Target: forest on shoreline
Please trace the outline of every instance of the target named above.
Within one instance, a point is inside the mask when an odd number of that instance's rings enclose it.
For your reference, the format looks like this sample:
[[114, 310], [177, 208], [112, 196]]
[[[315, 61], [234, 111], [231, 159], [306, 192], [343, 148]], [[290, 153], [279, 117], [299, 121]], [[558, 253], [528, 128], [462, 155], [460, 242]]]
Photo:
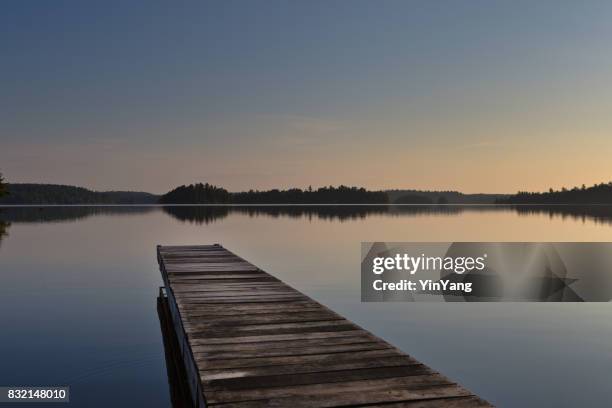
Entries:
[[114, 204], [152, 204], [157, 203], [159, 196], [144, 192], [120, 191], [109, 191], [99, 192], [80, 187], [66, 185], [23, 183], [18, 183], [14, 184], [4, 184], [0, 189], [4, 189], [5, 194], [0, 194], [0, 205], [18, 205], [22, 204], [31, 205], [39, 205], [54, 204], [61, 205]]
[[547, 192], [540, 193], [536, 192], [520, 192], [514, 195], [496, 200], [496, 204], [612, 204], [612, 182], [596, 184], [588, 188], [584, 184], [580, 187], [575, 187], [571, 189], [562, 188], [561, 190], [555, 190], [551, 189]]
[[105, 204], [125, 205], [136, 204], [425, 204], [491, 204], [503, 195], [483, 194], [465, 194], [453, 191], [387, 190], [371, 191], [361, 187], [333, 186], [306, 189], [294, 188], [284, 190], [276, 189], [262, 191], [254, 190], [239, 192], [230, 192], [223, 188], [206, 183], [199, 183], [180, 186], [161, 196], [145, 192], [123, 191], [95, 191], [80, 187], [66, 185], [25, 183], [3, 184], [8, 193], [4, 197], [0, 197], [0, 205], [82, 205]]
[[0, 173], [0, 205], [82, 205], [105, 204], [125, 205], [148, 204], [348, 204], [500, 204], [612, 204], [612, 182], [596, 184], [590, 187], [583, 186], [570, 189], [555, 190], [551, 189], [547, 192], [519, 192], [513, 195], [501, 194], [466, 194], [455, 191], [388, 190], [371, 191], [364, 188], [341, 185], [302, 189], [298, 188], [262, 190], [251, 190], [239, 192], [230, 192], [224, 188], [207, 183], [198, 183], [180, 186], [162, 195], [135, 191], [95, 191], [76, 186], [52, 184], [22, 183], [5, 183]]

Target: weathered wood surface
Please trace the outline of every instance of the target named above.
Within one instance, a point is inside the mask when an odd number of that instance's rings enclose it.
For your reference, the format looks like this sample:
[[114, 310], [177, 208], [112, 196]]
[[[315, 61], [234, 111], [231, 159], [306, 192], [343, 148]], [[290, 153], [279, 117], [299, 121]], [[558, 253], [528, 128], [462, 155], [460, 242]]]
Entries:
[[182, 354], [196, 377], [192, 385], [206, 405], [225, 407], [310, 407], [355, 406], [416, 407], [482, 407], [490, 404], [396, 348], [218, 245], [204, 246], [158, 246], [158, 258], [170, 302], [174, 302], [175, 330], [182, 330], [178, 337], [184, 338], [187, 350]]

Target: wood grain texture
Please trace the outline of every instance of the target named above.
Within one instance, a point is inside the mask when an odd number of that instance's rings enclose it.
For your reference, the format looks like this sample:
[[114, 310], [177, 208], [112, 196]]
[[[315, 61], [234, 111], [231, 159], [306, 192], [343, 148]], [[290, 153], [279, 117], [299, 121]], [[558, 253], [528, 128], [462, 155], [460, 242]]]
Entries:
[[158, 246], [158, 259], [170, 301], [177, 312], [175, 326], [186, 340], [189, 350], [184, 355], [200, 374], [190, 382], [196, 383], [207, 405], [223, 407], [291, 407], [374, 406], [397, 407], [483, 407], [492, 405], [389, 344], [222, 247], [218, 245], [191, 246]]

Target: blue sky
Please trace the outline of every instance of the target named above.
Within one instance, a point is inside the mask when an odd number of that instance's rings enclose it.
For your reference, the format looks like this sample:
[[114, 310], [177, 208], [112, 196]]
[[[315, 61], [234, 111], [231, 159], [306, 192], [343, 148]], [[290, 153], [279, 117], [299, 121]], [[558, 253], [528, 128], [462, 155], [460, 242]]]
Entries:
[[78, 184], [97, 189], [133, 189], [163, 192], [178, 184], [204, 180], [233, 189], [345, 184], [377, 188], [422, 188], [501, 192], [587, 184], [609, 179], [612, 123], [612, 55], [608, 50], [612, 31], [612, 2], [460, 1], [319, 1], [67, 2], [6, 2], [0, 6], [0, 49], [2, 54], [0, 106], [0, 169], [8, 180]]

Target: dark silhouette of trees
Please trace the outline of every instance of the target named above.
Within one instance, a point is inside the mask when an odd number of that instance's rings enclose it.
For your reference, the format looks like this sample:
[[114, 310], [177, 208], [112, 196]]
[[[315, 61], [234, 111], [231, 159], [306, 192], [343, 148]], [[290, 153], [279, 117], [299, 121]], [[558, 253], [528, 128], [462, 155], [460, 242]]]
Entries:
[[[0, 173], [0, 197], [6, 196], [8, 194], [8, 190], [6, 184], [2, 175], [2, 173]], [[4, 237], [4, 236], [8, 234], [7, 231], [10, 224], [0, 220], [0, 240], [1, 242]]]
[[0, 204], [152, 204], [157, 202], [158, 196], [148, 193], [142, 192], [116, 191], [98, 192], [79, 187], [63, 185], [43, 184], [11, 184], [7, 186], [11, 193], [0, 198]]
[[483, 193], [471, 194], [467, 194], [456, 191], [415, 190], [401, 190], [396, 189], [385, 191], [389, 196], [390, 203], [395, 204], [485, 204], [493, 204], [498, 200], [507, 197], [507, 194], [489, 194]]
[[497, 203], [506, 204], [612, 204], [612, 182], [596, 184], [588, 188], [584, 185], [570, 189], [564, 187], [560, 190], [556, 191], [551, 188], [548, 192], [541, 193], [527, 192], [519, 192], [515, 195], [498, 200]]
[[433, 204], [432, 198], [423, 195], [408, 193], [410, 194], [405, 194], [401, 196], [394, 201], [394, 204]]
[[163, 204], [363, 204], [385, 204], [389, 202], [388, 194], [383, 191], [369, 191], [363, 188], [343, 186], [335, 187], [322, 187], [315, 190], [310, 187], [306, 190], [295, 188], [284, 190], [275, 189], [264, 191], [251, 190], [244, 192], [230, 193], [225, 189], [208, 184], [199, 183], [186, 186], [181, 186], [162, 196], [159, 202]]
[[6, 184], [2, 175], [2, 173], [0, 173], [0, 197], [4, 196], [8, 194], [8, 190]]
[[197, 183], [199, 184], [183, 185], [176, 188], [160, 197], [159, 203], [164, 204], [225, 204], [230, 203], [230, 194], [227, 190], [212, 185], [208, 183]]
[[296, 188], [285, 190], [280, 190], [276, 189], [265, 191], [254, 191], [235, 193], [232, 194], [232, 202], [239, 204], [258, 204], [275, 203], [298, 204], [361, 204], [365, 203], [372, 204], [383, 204], [388, 203], [388, 195], [382, 191], [369, 191], [363, 188], [343, 186], [336, 187], [331, 186], [314, 189], [303, 190]]

